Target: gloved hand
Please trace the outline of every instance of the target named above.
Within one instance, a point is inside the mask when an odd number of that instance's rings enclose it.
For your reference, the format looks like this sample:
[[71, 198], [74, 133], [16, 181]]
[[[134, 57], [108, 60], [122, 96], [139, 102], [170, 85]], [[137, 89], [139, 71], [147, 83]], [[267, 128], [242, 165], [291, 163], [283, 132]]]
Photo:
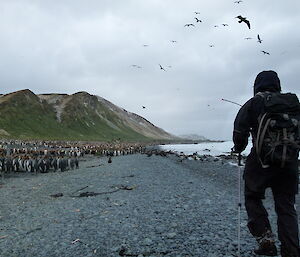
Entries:
[[243, 150], [239, 148], [235, 145], [235, 147], [234, 145], [231, 149], [231, 152], [234, 154], [240, 154]]

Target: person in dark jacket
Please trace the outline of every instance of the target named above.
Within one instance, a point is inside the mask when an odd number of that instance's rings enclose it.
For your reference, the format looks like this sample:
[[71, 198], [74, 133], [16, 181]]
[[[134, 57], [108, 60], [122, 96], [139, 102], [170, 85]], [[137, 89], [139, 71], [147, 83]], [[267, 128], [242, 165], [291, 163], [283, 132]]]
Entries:
[[246, 160], [244, 172], [245, 189], [244, 193], [245, 197], [245, 205], [248, 216], [248, 227], [250, 232], [257, 240], [259, 247], [254, 252], [259, 255], [276, 256], [277, 252], [273, 233], [268, 218], [268, 214], [261, 200], [265, 198], [265, 192], [266, 188], [271, 188], [273, 194], [275, 209], [277, 215], [278, 237], [281, 243], [281, 257], [300, 257], [297, 213], [295, 207], [295, 196], [298, 192], [298, 161], [296, 158], [294, 163], [290, 163], [289, 166], [282, 168], [271, 166], [267, 168], [263, 168], [257, 156], [254, 142], [256, 138], [258, 130], [258, 117], [264, 110], [264, 98], [258, 95], [259, 92], [281, 92], [281, 88], [280, 81], [276, 72], [272, 71], [263, 71], [258, 74], [254, 83], [254, 96], [243, 105], [235, 118], [233, 135], [234, 149], [235, 153], [241, 153], [246, 147], [248, 143], [248, 138], [251, 133], [253, 144], [251, 151]]

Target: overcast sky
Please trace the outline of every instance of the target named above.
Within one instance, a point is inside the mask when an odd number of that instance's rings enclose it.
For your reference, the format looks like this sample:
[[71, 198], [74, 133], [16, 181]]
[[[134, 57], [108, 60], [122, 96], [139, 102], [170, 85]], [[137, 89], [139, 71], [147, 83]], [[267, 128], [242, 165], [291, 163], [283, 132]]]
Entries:
[[[243, 104], [253, 93], [253, 83], [256, 76], [262, 70], [275, 70], [281, 79], [283, 92], [292, 91], [300, 95], [300, 35], [298, 27], [300, 23], [300, 1], [292, 0], [279, 1], [269, 0], [244, 0], [238, 4], [231, 0], [204, 1], [200, 0], [15, 0], [0, 0], [0, 93], [6, 93], [27, 88], [37, 94], [46, 93], [66, 93], [70, 94], [80, 91], [86, 91], [91, 94], [98, 95], [127, 110], [141, 115], [156, 125], [175, 135], [196, 133], [211, 139], [231, 139], [232, 124], [239, 107], [220, 100], [224, 98]], [[245, 16], [250, 21], [251, 29], [244, 23], [238, 23], [237, 15]], [[262, 40], [261, 44], [256, 41], [258, 33]], [[186, 24], [193, 24], [196, 26], [183, 26]], [[202, 21], [197, 23], [195, 17]], [[261, 53], [269, 51], [270, 55]], [[161, 70], [159, 64], [166, 70]]]

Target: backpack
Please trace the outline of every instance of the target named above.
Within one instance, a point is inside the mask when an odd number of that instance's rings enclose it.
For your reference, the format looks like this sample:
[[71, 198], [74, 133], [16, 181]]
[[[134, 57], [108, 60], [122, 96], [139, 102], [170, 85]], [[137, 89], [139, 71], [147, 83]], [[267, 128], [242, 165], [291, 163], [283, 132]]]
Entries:
[[267, 168], [273, 166], [284, 168], [289, 164], [298, 160], [300, 144], [300, 106], [299, 101], [296, 95], [291, 93], [287, 93], [283, 94], [279, 93], [261, 92], [257, 94], [264, 99], [264, 111], [258, 118], [258, 130], [257, 137], [255, 141], [255, 145], [258, 158], [261, 163], [263, 168]]

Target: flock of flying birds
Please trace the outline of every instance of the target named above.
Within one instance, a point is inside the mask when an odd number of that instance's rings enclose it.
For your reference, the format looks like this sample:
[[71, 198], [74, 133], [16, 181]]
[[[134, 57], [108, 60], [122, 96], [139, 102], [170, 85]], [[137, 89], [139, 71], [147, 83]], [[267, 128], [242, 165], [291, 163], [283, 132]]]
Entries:
[[[196, 24], [201, 23], [204, 21], [199, 17], [200, 13], [201, 12], [195, 11], [194, 13], [196, 17], [194, 17], [195, 22], [193, 23], [187, 23], [183, 26], [188, 28], [191, 27], [196, 27], [195, 23]], [[251, 25], [249, 20], [241, 15], [239, 15], [234, 18], [238, 20], [236, 21], [239, 23], [243, 23], [248, 27], [246, 28], [251, 29]], [[167, 72], [166, 67], [164, 67], [160, 64], [158, 64], [159, 69], [162, 71]], [[263, 40], [262, 40], [259, 34], [257, 34], [257, 42], [261, 45]], [[135, 68], [140, 69], [143, 67], [141, 66], [136, 64], [132, 64], [131, 67]], [[265, 55], [270, 55], [270, 53], [264, 50], [260, 51]], [[222, 23], [220, 26], [226, 27], [229, 26], [227, 23]], [[239, 0], [234, 2], [235, 4], [239, 4], [244, 1], [240, 0]], [[177, 43], [177, 40], [170, 40], [171, 43]], [[246, 37], [245, 40], [252, 40], [252, 38], [250, 37]], [[144, 44], [143, 47], [147, 47], [149, 46], [148, 44]], [[210, 44], [209, 47], [216, 47], [212, 44]], [[219, 25], [214, 25], [214, 27], [219, 27]], [[144, 109], [147, 107], [143, 106], [141, 107]], [[166, 66], [169, 68], [171, 68], [171, 66]]]
[[[249, 29], [251, 28], [250, 22], [247, 18], [240, 15], [234, 18], [236, 18], [238, 19], [238, 23], [242, 23], [242, 22], [246, 24]], [[195, 24], [193, 23], [188, 23], [183, 26], [185, 27], [195, 27]], [[261, 40], [259, 33], [257, 36], [258, 43], [262, 43], [262, 38]], [[202, 19], [201, 21], [198, 17], [195, 17], [196, 23], [201, 22], [202, 24]], [[264, 54], [270, 55], [270, 53], [266, 51], [262, 50], [261, 52]], [[242, 2], [242, 0], [237, 1], [233, 2], [238, 4]], [[222, 23], [222, 26], [227, 27], [225, 26], [229, 26], [228, 24], [224, 23]], [[244, 38], [247, 40], [251, 40], [253, 38], [249, 37]], [[201, 13], [198, 12], [193, 12], [197, 15]], [[209, 47], [214, 47], [214, 45], [210, 44]], [[218, 25], [214, 25], [214, 27], [218, 27]]]
[[[251, 28], [250, 22], [247, 18], [240, 15], [239, 15], [234, 18], [238, 19], [238, 23], [245, 23], [250, 30]], [[188, 23], [183, 26], [185, 27], [195, 27], [195, 24], [193, 23]], [[196, 23], [202, 23], [202, 20], [198, 17], [194, 17]], [[259, 33], [257, 36], [257, 42], [261, 44], [262, 42], [262, 38], [261, 40]], [[265, 55], [270, 55], [270, 53], [266, 51], [262, 50], [261, 52]], [[240, 0], [239, 0], [234, 2], [235, 4], [239, 4], [244, 1]], [[224, 23], [222, 23], [222, 26], [227, 27], [225, 26], [229, 26], [228, 24]], [[251, 40], [253, 38], [249, 37], [244, 38], [247, 40]], [[195, 12], [194, 11], [195, 15], [200, 15], [200, 12]], [[212, 44], [208, 46], [211, 47], [215, 47]], [[214, 25], [214, 27], [218, 27], [218, 25]]]

